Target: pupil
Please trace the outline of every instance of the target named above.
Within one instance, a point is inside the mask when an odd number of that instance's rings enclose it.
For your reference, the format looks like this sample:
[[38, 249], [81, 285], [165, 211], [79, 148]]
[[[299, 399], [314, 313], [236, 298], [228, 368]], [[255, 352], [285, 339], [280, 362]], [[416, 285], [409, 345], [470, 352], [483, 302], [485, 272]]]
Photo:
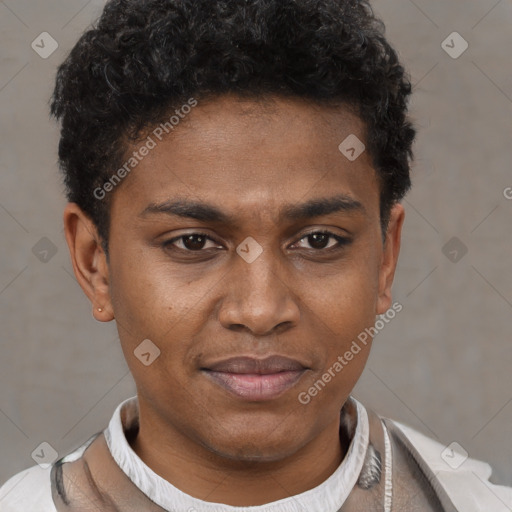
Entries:
[[[199, 250], [204, 246], [205, 238], [204, 236], [198, 235], [189, 235], [184, 238], [184, 246], [191, 250]], [[193, 242], [195, 241], [196, 243]]]
[[329, 240], [329, 235], [320, 233], [315, 234], [309, 235], [309, 242], [311, 246], [318, 249], [324, 248], [327, 246], [328, 238]]

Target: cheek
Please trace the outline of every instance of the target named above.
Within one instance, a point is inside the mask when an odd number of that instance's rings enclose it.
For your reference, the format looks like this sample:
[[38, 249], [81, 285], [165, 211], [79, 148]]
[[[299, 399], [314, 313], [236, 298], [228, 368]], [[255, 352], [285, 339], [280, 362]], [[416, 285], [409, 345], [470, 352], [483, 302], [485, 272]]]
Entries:
[[137, 335], [147, 336], [151, 335], [159, 337], [181, 318], [180, 324], [186, 324], [189, 319], [193, 317], [202, 296], [194, 285], [182, 272], [174, 271], [168, 263], [156, 257], [154, 250], [140, 250], [131, 252], [127, 251], [121, 256], [112, 254], [111, 293], [116, 320], [122, 324], [131, 325], [131, 330], [137, 331]]
[[355, 257], [354, 260], [321, 280], [318, 286], [312, 286], [312, 282], [303, 287], [301, 299], [319, 323], [325, 326], [332, 339], [346, 342], [374, 323], [377, 309], [378, 289], [378, 268], [374, 261], [364, 261], [361, 257], [358, 262]]
[[299, 390], [298, 401], [305, 406], [308, 413], [322, 415], [328, 410], [334, 415], [350, 394], [363, 371], [370, 353], [371, 339], [366, 329], [375, 324], [376, 293], [375, 276], [368, 271], [340, 273], [337, 279], [329, 280], [329, 284], [322, 285], [321, 293], [311, 294], [303, 298], [309, 307], [309, 314], [318, 343], [317, 351], [319, 364], [315, 371]]
[[[371, 340], [367, 329], [375, 324], [378, 286], [378, 274], [375, 261], [369, 259], [365, 262], [363, 258], [355, 258], [339, 270], [321, 281], [320, 286], [305, 288], [302, 297], [305, 306], [304, 313], [311, 323], [311, 329], [318, 341], [317, 355], [319, 364], [317, 370], [308, 382], [306, 392], [314, 386], [322, 390], [316, 401], [330, 407], [329, 403], [338, 404], [340, 399], [346, 399], [363, 371], [370, 352]], [[329, 382], [323, 387], [325, 381]]]
[[[190, 357], [190, 341], [201, 331], [208, 319], [208, 312], [205, 306], [208, 300], [208, 290], [213, 290], [217, 281], [212, 276], [194, 281], [185, 274], [172, 269], [168, 263], [156, 259], [150, 251], [145, 254], [143, 250], [139, 254], [125, 255], [121, 258], [112, 254], [112, 268], [116, 270], [111, 273], [111, 293], [116, 321], [122, 348], [129, 367], [139, 385], [148, 389], [158, 389], [162, 382], [179, 384], [178, 379], [183, 380]], [[158, 353], [158, 357], [148, 366], [138, 356], [145, 342], [152, 356]], [[144, 354], [149, 351], [144, 348]]]

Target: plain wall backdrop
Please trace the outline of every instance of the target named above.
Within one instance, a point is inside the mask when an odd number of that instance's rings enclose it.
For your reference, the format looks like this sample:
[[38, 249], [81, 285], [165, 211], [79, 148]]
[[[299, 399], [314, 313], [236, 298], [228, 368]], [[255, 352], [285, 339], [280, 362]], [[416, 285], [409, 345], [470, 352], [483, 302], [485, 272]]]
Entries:
[[[512, 313], [512, 70], [510, 52], [512, 45], [512, 2], [508, 0], [375, 0], [374, 7], [386, 23], [388, 35], [410, 73], [415, 88], [410, 112], [419, 130], [413, 174], [413, 189], [404, 202], [406, 214], [402, 251], [393, 296], [404, 308], [377, 336], [369, 363], [353, 395], [382, 414], [413, 426], [446, 445], [456, 440], [470, 455], [493, 464], [495, 482], [512, 486], [512, 347], [510, 334]], [[114, 325], [94, 322], [89, 303], [74, 279], [62, 230], [62, 213], [65, 201], [57, 163], [58, 127], [49, 119], [48, 106], [56, 69], [83, 31], [98, 17], [104, 2], [97, 0], [0, 0], [0, 170], [0, 211], [1, 249], [0, 272], [1, 344], [0, 367], [0, 482], [35, 463], [30, 454], [44, 441], [63, 455], [106, 426], [116, 405], [136, 392], [121, 351]], [[42, 32], [49, 33], [59, 46], [52, 55], [52, 40]]]

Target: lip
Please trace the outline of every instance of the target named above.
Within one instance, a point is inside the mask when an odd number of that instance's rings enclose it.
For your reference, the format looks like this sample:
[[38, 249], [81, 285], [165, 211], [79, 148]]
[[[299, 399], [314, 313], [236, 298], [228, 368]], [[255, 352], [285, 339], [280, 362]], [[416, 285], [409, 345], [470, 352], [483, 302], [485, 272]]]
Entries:
[[275, 399], [290, 389], [297, 383], [308, 368], [296, 360], [282, 356], [271, 356], [264, 359], [249, 357], [235, 357], [218, 362], [201, 369], [207, 377], [227, 391], [240, 398], [249, 401], [263, 401]]

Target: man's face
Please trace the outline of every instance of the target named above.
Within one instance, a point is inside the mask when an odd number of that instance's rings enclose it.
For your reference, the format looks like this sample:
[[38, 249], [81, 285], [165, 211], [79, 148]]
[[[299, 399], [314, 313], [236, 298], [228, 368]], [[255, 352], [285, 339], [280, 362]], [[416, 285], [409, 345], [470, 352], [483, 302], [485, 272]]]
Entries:
[[[115, 314], [123, 350], [137, 386], [141, 412], [157, 432], [172, 429], [195, 444], [224, 457], [241, 460], [278, 460], [296, 452], [339, 419], [339, 412], [364, 368], [370, 350], [370, 342], [306, 404], [299, 400], [350, 347], [359, 334], [390, 306], [389, 288], [395, 263], [387, 261], [381, 234], [378, 181], [366, 151], [352, 162], [337, 148], [351, 133], [364, 141], [363, 123], [344, 109], [320, 108], [299, 101], [276, 99], [272, 107], [227, 96], [196, 107], [174, 132], [160, 142], [113, 193], [109, 247], [109, 305]], [[160, 356], [147, 367], [133, 353], [143, 340], [149, 339], [160, 351]], [[331, 208], [322, 208], [323, 200], [335, 205]], [[285, 357], [260, 363], [271, 356]]]

